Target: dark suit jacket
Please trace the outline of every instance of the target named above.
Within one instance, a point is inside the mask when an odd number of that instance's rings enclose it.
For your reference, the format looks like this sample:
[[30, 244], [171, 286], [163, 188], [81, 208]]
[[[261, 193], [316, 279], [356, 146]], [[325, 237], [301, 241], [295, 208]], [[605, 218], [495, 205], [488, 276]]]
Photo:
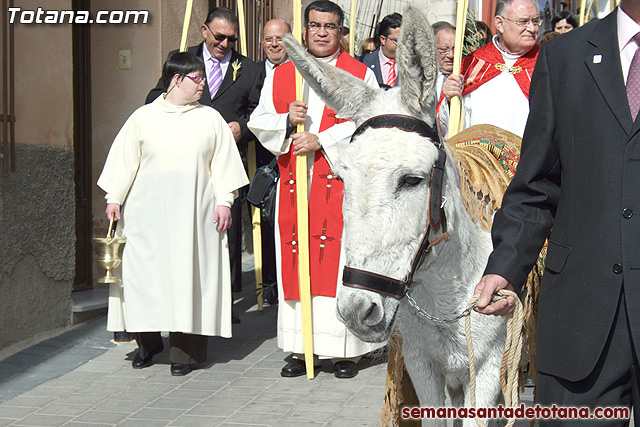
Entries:
[[492, 234], [494, 248], [485, 273], [500, 274], [520, 290], [547, 235], [552, 228], [540, 294], [537, 348], [539, 371], [574, 381], [584, 379], [594, 367], [609, 335], [623, 285], [627, 303], [630, 324], [638, 345], [640, 341], [640, 311], [629, 305], [640, 300], [640, 119], [633, 123], [629, 109], [618, 49], [616, 12], [601, 20], [591, 23], [543, 44], [533, 75], [530, 93], [530, 113], [523, 139], [521, 159], [516, 174], [503, 199], [502, 209], [496, 214]]
[[[258, 105], [264, 74], [260, 72], [260, 67], [264, 67], [262, 62], [257, 64], [233, 50], [229, 66], [218, 91], [212, 100], [207, 83], [205, 85], [203, 94], [199, 102], [204, 105], [208, 105], [216, 109], [227, 122], [236, 121], [240, 124], [242, 132], [239, 147], [241, 152], [245, 150], [247, 142], [254, 138], [253, 134], [248, 130], [247, 125], [250, 114]], [[155, 88], [148, 93], [145, 103], [150, 103], [158, 97], [165, 89], [161, 78]], [[187, 48], [188, 50], [202, 58], [203, 44]], [[241, 67], [237, 74], [235, 82], [233, 80], [233, 69], [231, 65], [236, 60], [240, 61]], [[172, 51], [169, 55], [177, 51]]]
[[[366, 54], [362, 57], [361, 62], [371, 69], [374, 73], [379, 85], [381, 86], [385, 85], [388, 88], [383, 80], [381, 72], [381, 66], [379, 62], [379, 53], [380, 47], [372, 52]], [[395, 87], [399, 82], [397, 79]]]

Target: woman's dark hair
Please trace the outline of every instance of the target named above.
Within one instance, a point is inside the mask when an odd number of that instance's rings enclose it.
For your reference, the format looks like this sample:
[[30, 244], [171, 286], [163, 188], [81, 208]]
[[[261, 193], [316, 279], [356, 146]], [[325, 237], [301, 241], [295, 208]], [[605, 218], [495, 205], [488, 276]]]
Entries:
[[575, 18], [575, 17], [571, 12], [567, 11], [561, 11], [556, 14], [552, 19], [551, 24], [551, 29], [554, 30], [557, 23], [564, 19], [565, 19], [567, 23], [571, 25], [574, 29], [578, 27], [579, 26], [578, 22]]
[[183, 75], [198, 71], [205, 72], [205, 68], [203, 60], [196, 55], [190, 52], [175, 52], [168, 58], [163, 66], [162, 78], [164, 85], [164, 90], [167, 91], [174, 75], [178, 74]]

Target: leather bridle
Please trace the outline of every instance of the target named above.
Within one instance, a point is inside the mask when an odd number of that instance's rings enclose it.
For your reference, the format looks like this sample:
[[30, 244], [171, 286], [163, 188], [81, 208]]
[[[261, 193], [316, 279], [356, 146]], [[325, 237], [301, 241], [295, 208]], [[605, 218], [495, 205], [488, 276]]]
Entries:
[[[414, 274], [429, 253], [434, 245], [449, 235], [446, 231], [446, 220], [444, 210], [442, 206], [442, 197], [446, 157], [446, 153], [435, 130], [425, 122], [414, 117], [403, 115], [380, 115], [371, 118], [361, 124], [352, 135], [351, 141], [366, 130], [370, 128], [396, 128], [408, 132], [416, 133], [432, 141], [438, 152], [438, 157], [431, 171], [429, 189], [428, 222], [424, 236], [417, 251], [412, 259], [410, 271], [403, 280], [399, 280], [367, 271], [345, 266], [343, 272], [343, 285], [349, 287], [371, 291], [398, 299], [402, 299], [407, 293], [412, 283]], [[442, 227], [442, 234], [432, 242], [429, 241], [429, 233], [438, 232]]]

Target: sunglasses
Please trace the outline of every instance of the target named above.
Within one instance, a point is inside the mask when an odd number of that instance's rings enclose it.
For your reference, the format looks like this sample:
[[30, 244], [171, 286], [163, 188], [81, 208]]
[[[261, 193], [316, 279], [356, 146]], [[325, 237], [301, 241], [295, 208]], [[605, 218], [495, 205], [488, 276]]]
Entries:
[[221, 42], [223, 42], [226, 38], [230, 43], [234, 43], [239, 39], [235, 35], [231, 36], [224, 35], [222, 34], [217, 34], [213, 33], [211, 29], [207, 26], [206, 26], [209, 31], [212, 34], [216, 41]]

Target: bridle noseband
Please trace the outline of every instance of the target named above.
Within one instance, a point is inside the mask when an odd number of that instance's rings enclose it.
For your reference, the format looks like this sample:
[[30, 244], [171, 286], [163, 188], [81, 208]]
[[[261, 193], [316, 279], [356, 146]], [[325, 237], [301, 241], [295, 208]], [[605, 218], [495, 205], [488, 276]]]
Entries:
[[[438, 151], [438, 157], [431, 171], [429, 189], [430, 194], [428, 209], [428, 224], [419, 248], [413, 258], [410, 271], [404, 279], [400, 280], [370, 272], [346, 266], [343, 271], [343, 286], [372, 291], [401, 300], [406, 294], [412, 282], [415, 271], [418, 269], [434, 245], [449, 235], [446, 231], [446, 220], [442, 203], [442, 199], [446, 154], [435, 130], [425, 122], [414, 117], [403, 115], [380, 115], [371, 118], [361, 124], [352, 135], [351, 141], [366, 130], [370, 128], [396, 128], [408, 132], [416, 133], [431, 140]], [[431, 231], [438, 232], [442, 227], [442, 234], [432, 242], [429, 241], [429, 235]]]

